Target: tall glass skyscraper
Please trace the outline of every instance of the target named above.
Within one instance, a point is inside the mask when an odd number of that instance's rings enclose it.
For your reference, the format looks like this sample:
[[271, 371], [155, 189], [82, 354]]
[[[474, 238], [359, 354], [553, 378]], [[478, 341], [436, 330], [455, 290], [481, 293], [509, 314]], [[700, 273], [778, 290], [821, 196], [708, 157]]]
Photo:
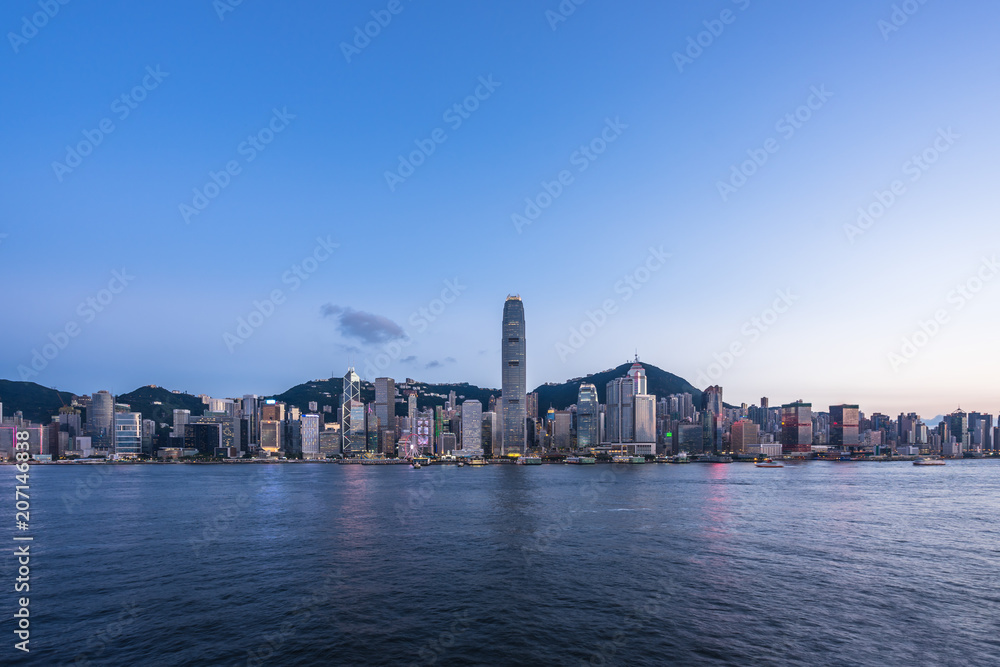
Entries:
[[583, 383], [579, 388], [577, 407], [577, 449], [584, 450], [600, 445], [599, 426], [599, 404], [597, 390], [593, 384]]
[[100, 391], [93, 394], [90, 405], [87, 410], [87, 430], [92, 439], [93, 444], [95, 448], [104, 448], [111, 449], [114, 445], [114, 399], [108, 391]]
[[[360, 379], [352, 366], [344, 376], [340, 410], [341, 443], [341, 453], [348, 457], [359, 455], [365, 449], [364, 436], [364, 411], [363, 406], [360, 402]], [[360, 431], [361, 437], [357, 437]], [[358, 409], [356, 405], [362, 406]], [[360, 425], [356, 422], [360, 421]]]
[[502, 425], [504, 454], [524, 454], [526, 431], [526, 364], [525, 320], [523, 304], [519, 296], [508, 296], [504, 305], [502, 325]]

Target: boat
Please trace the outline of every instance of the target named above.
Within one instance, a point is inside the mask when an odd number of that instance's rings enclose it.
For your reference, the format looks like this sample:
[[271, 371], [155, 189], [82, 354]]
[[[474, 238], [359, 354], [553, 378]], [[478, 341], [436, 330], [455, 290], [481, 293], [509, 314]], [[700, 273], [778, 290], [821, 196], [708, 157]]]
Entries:
[[761, 468], [783, 468], [784, 466], [782, 463], [776, 462], [769, 458], [759, 462], [755, 462], [755, 466]]
[[732, 463], [733, 461], [732, 457], [725, 455], [709, 455], [705, 454], [698, 457], [694, 462], [705, 463]]
[[644, 456], [617, 455], [613, 457], [613, 462], [616, 464], [645, 464], [646, 460]]
[[476, 467], [488, 465], [488, 461], [484, 459], [473, 459], [470, 463], [471, 466]]
[[423, 467], [422, 466], [419, 462], [415, 461], [411, 464], [411, 468], [415, 469], [419, 469]]
[[457, 464], [458, 467], [462, 467], [466, 464], [464, 462], [460, 461]]
[[568, 464], [587, 465], [596, 463], [596, 459], [592, 457], [582, 457], [572, 456], [574, 457], [568, 457], [564, 462]]
[[517, 463], [519, 465], [541, 465], [542, 461], [540, 457], [534, 456], [522, 456], [518, 458]]
[[939, 459], [923, 458], [919, 458], [913, 461], [913, 465], [920, 466], [942, 466], [946, 465], [945, 461]]

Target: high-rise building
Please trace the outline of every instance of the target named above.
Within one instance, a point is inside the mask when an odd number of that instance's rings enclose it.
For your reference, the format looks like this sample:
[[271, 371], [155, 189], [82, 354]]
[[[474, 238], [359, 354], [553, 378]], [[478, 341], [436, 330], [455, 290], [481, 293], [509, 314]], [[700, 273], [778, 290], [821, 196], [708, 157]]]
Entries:
[[530, 419], [537, 419], [539, 415], [538, 414], [539, 405], [538, 404], [538, 393], [536, 392], [526, 393], [526, 416]]
[[599, 416], [599, 401], [596, 387], [592, 384], [584, 383], [579, 386], [577, 405], [577, 450], [585, 450], [600, 445]]
[[645, 371], [637, 360], [630, 369], [627, 376], [609, 381], [606, 386], [606, 400], [605, 443], [610, 444], [613, 449], [623, 449], [634, 455], [656, 454], [656, 430], [655, 397], [645, 393], [646, 385]]
[[87, 431], [91, 438], [94, 447], [100, 449], [112, 449], [114, 442], [114, 399], [110, 393], [104, 390], [94, 393], [87, 411]]
[[709, 411], [715, 416], [719, 416], [723, 414], [722, 386], [715, 385], [705, 389], [702, 395], [702, 410]]
[[114, 436], [115, 454], [120, 457], [131, 458], [138, 457], [142, 452], [142, 414], [137, 412], [123, 412], [114, 414], [115, 424]]
[[[360, 402], [360, 378], [351, 366], [343, 378], [343, 387], [339, 409], [339, 413], [341, 444], [341, 453], [346, 457], [356, 456], [365, 449], [364, 434], [364, 413], [363, 406]], [[354, 409], [356, 404], [361, 405], [360, 411]], [[360, 417], [360, 424], [354, 422]]]
[[732, 452], [739, 454], [744, 454], [748, 453], [753, 445], [759, 444], [759, 428], [757, 424], [747, 419], [741, 419], [733, 423], [731, 429], [730, 448]]
[[171, 437], [178, 438], [183, 438], [185, 435], [185, 427], [187, 423], [189, 423], [191, 414], [189, 409], [173, 409], [173, 428], [171, 433]]
[[265, 419], [261, 421], [260, 427], [261, 449], [271, 455], [278, 456], [282, 454], [284, 447], [282, 422], [278, 421]]
[[783, 455], [802, 456], [811, 452], [812, 442], [812, 415], [811, 404], [799, 401], [781, 406], [781, 441]]
[[379, 422], [378, 427], [380, 431], [379, 439], [382, 452], [386, 454], [389, 446], [394, 447], [396, 439], [395, 428], [395, 382], [393, 378], [382, 377], [375, 379], [375, 415]]
[[839, 448], [860, 446], [859, 423], [859, 405], [837, 405], [830, 407], [829, 417], [830, 423], [830, 445]]
[[502, 422], [504, 454], [524, 454], [526, 431], [526, 362], [525, 317], [523, 304], [519, 296], [508, 296], [505, 302], [502, 321]]
[[461, 410], [462, 456], [473, 457], [479, 457], [483, 456], [482, 431], [483, 412], [481, 402], [477, 400], [466, 400], [462, 403]]
[[303, 459], [316, 459], [321, 458], [320, 451], [320, 416], [317, 414], [305, 414], [300, 417], [301, 424], [300, 433]]

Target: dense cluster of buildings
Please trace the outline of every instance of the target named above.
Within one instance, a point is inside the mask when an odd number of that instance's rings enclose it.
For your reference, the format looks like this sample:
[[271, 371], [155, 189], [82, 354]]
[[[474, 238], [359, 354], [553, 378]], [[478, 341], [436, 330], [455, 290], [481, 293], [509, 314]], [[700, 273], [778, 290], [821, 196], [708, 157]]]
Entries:
[[810, 457], [817, 455], [902, 455], [979, 456], [1000, 451], [1000, 427], [994, 427], [992, 415], [958, 410], [931, 427], [911, 412], [893, 419], [877, 412], [868, 417], [855, 405], [830, 405], [828, 412], [816, 412], [803, 400], [773, 408], [765, 397], [758, 405], [726, 406], [721, 386], [706, 387], [697, 402], [690, 392], [658, 397], [648, 392], [646, 372], [637, 357], [626, 375], [606, 382], [602, 404], [596, 385], [580, 383], [576, 403], [565, 409], [540, 411], [538, 393], [527, 393], [524, 305], [519, 297], [511, 296], [505, 301], [501, 329], [501, 395], [491, 395], [487, 404], [452, 392], [445, 396], [421, 394], [421, 386], [410, 379], [398, 384], [389, 376], [374, 379], [374, 402], [363, 402], [362, 380], [351, 367], [344, 376], [342, 393], [323, 406], [314, 401], [303, 407], [251, 395], [222, 399], [203, 396], [201, 414], [176, 408], [171, 424], [157, 424], [103, 390], [62, 407], [49, 424], [32, 424], [19, 413], [6, 417], [0, 402], [0, 455], [11, 457], [17, 431], [28, 431], [29, 452], [37, 459], [103, 457], [111, 459], [204, 457], [221, 458], [411, 458], [419, 456], [494, 457], [539, 454], [717, 455]]

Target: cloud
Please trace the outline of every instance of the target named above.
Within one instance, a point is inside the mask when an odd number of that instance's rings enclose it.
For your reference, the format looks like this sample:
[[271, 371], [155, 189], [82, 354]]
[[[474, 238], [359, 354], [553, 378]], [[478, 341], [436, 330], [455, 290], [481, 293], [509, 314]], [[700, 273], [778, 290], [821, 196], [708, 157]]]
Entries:
[[413, 363], [417, 361], [417, 357], [414, 355], [410, 355], [399, 360], [403, 363]]
[[437, 360], [432, 360], [425, 365], [425, 368], [428, 369], [438, 368], [443, 366], [442, 362], [441, 362]]
[[374, 314], [328, 303], [321, 307], [321, 313], [323, 317], [339, 317], [339, 330], [342, 335], [360, 340], [365, 343], [372, 344], [384, 343], [391, 340], [405, 337], [406, 333], [401, 326], [387, 318]]
[[446, 357], [444, 361], [447, 363], [456, 363], [457, 360], [453, 357], [449, 357]]

